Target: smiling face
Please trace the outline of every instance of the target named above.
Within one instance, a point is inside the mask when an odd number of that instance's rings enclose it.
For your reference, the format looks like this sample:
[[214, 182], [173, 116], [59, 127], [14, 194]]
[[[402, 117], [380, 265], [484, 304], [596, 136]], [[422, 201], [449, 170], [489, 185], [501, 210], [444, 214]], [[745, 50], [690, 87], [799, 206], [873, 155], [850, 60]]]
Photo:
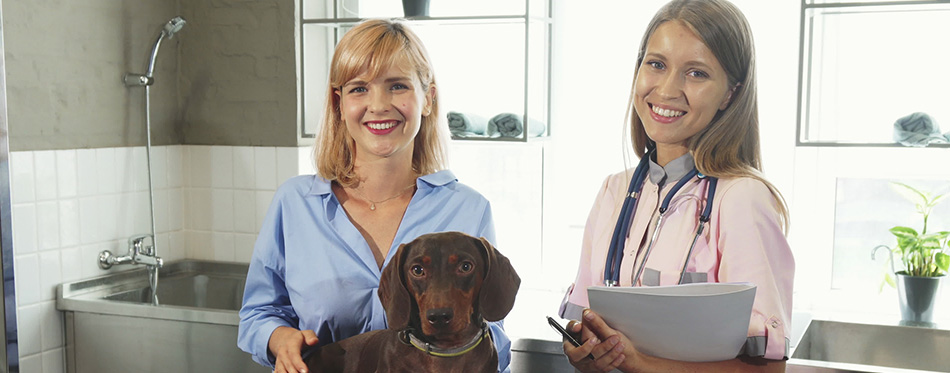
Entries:
[[728, 107], [733, 91], [726, 73], [712, 52], [692, 30], [678, 21], [669, 21], [660, 25], [649, 39], [634, 85], [634, 106], [648, 137], [656, 143], [658, 164], [662, 165], [688, 152], [688, 140], [710, 124], [717, 112]]
[[356, 165], [384, 158], [401, 157], [411, 162], [415, 136], [419, 133], [422, 116], [430, 113], [435, 90], [434, 86], [424, 87], [404, 56], [396, 59], [392, 65], [380, 71], [376, 77], [372, 76], [365, 70], [354, 78], [346, 82], [335, 93], [339, 98], [340, 111], [349, 135], [354, 139], [356, 146]]

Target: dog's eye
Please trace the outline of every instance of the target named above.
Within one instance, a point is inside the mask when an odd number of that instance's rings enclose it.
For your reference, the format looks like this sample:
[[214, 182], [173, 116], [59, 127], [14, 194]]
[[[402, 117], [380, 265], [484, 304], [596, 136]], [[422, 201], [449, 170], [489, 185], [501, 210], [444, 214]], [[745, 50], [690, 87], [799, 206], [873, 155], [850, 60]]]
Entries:
[[471, 262], [467, 261], [465, 261], [460, 264], [458, 268], [460, 272], [465, 273], [471, 272], [474, 266]]
[[410, 271], [413, 276], [420, 277], [424, 275], [425, 275], [425, 271], [423, 267], [420, 265], [415, 265], [411, 267]]

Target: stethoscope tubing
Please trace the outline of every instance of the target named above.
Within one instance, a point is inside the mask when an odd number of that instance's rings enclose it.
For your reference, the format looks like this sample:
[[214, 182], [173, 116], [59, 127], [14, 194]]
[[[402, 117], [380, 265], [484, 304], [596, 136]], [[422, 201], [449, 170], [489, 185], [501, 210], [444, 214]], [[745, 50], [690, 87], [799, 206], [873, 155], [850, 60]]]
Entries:
[[[620, 265], [623, 254], [623, 248], [635, 210], [636, 204], [648, 171], [648, 162], [651, 152], [647, 152], [641, 159], [634, 173], [621, 209], [621, 214], [614, 229], [605, 264], [605, 278], [604, 282], [606, 286], [619, 286]], [[718, 179], [701, 174], [694, 168], [681, 178], [668, 193], [661, 204], [658, 218], [643, 258], [631, 283], [636, 284], [640, 278], [657, 239], [664, 217], [675, 194], [689, 181], [696, 177], [708, 179], [707, 192], [707, 197], [703, 211], [699, 217], [699, 226], [690, 246], [680, 274], [678, 284], [682, 283], [684, 279], [689, 260], [696, 244], [710, 218], [712, 206]]]

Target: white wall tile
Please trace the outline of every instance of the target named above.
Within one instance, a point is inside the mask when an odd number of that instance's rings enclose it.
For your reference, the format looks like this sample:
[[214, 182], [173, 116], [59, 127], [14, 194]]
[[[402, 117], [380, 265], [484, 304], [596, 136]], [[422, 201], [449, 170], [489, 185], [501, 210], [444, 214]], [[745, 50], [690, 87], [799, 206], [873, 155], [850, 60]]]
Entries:
[[54, 151], [36, 151], [34, 154], [34, 163], [35, 197], [37, 201], [43, 201], [57, 198], [57, 177], [56, 156]]
[[106, 240], [112, 240], [119, 237], [119, 228], [118, 224], [119, 214], [119, 199], [120, 195], [114, 194], [108, 194], [95, 197], [95, 202], [97, 207], [96, 216], [100, 223], [99, 227], [101, 239]]
[[119, 205], [119, 209], [132, 209], [132, 220], [133, 224], [130, 231], [120, 232], [120, 236], [124, 237], [132, 234], [151, 233], [152, 229], [152, 213], [150, 204], [148, 191], [140, 191], [132, 195], [130, 206]]
[[[43, 352], [42, 356], [43, 370], [44, 373], [66, 373], [65, 364], [65, 348], [57, 348]], [[23, 370], [24, 373], [29, 371]]]
[[267, 212], [275, 193], [274, 191], [257, 191], [255, 195], [256, 195], [256, 227], [261, 227]]
[[44, 351], [50, 350], [56, 348], [63, 347], [64, 343], [63, 329], [64, 329], [62, 313], [56, 310], [55, 301], [51, 301], [40, 303], [42, 339], [42, 347]]
[[14, 246], [14, 252], [17, 254], [23, 254], [35, 252], [37, 248], [37, 224], [35, 205], [32, 203], [13, 205], [12, 212], [13, 238]]
[[61, 283], [62, 276], [61, 259], [59, 250], [52, 250], [39, 253], [38, 255], [40, 276], [40, 288], [41, 292], [40, 296], [40, 300], [45, 301], [55, 300], [56, 294], [56, 286]]
[[185, 197], [187, 209], [185, 211], [185, 230], [211, 231], [212, 215], [211, 189], [196, 189], [190, 188], [185, 190]]
[[237, 233], [234, 235], [235, 253], [235, 261], [243, 263], [249, 263], [252, 257], [254, 247], [257, 237], [255, 234], [247, 234]]
[[13, 203], [31, 202], [35, 200], [35, 190], [34, 171], [33, 152], [11, 152], [10, 157], [12, 200]]
[[211, 235], [211, 245], [213, 252], [213, 260], [220, 261], [235, 261], [235, 254], [234, 235], [231, 233], [213, 232]]
[[15, 280], [17, 304], [23, 306], [37, 303], [40, 299], [41, 291], [41, 287], [38, 258], [36, 254], [29, 254], [25, 255], [20, 255], [15, 257], [14, 270], [16, 281]]
[[177, 231], [168, 233], [168, 242], [166, 248], [166, 253], [169, 253], [171, 260], [180, 260], [188, 257], [186, 256], [185, 239], [185, 235], [184, 231]]
[[257, 223], [255, 192], [247, 190], [234, 190], [234, 198], [233, 202], [234, 212], [234, 232], [257, 233], [260, 227]]
[[183, 170], [183, 146], [177, 145], [166, 147], [166, 165], [167, 187], [174, 188], [181, 187], [184, 185], [183, 181], [184, 177]]
[[116, 155], [115, 148], [95, 148], [96, 164], [96, 172], [98, 176], [97, 185], [97, 193], [102, 194], [114, 193], [117, 191], [118, 177], [115, 169], [116, 165]]
[[276, 185], [278, 186], [282, 184], [292, 177], [298, 175], [298, 152], [296, 147], [278, 147], [276, 150], [276, 160], [277, 164], [276, 171]]
[[168, 177], [167, 154], [167, 150], [170, 146], [153, 146], [150, 157], [152, 186], [156, 189], [163, 189], [168, 187]]
[[82, 197], [94, 195], [98, 193], [98, 184], [100, 180], [97, 167], [97, 158], [95, 149], [76, 149], [77, 175], [77, 195]]
[[72, 198], [68, 199], [63, 199], [59, 201], [59, 207], [60, 229], [59, 233], [60, 243], [61, 247], [69, 247], [77, 245], [81, 242], [80, 237], [79, 204], [77, 199]]
[[44, 372], [42, 365], [42, 354], [37, 354], [26, 356], [23, 352], [22, 347], [20, 347], [20, 372], [25, 373], [40, 372]]
[[234, 185], [233, 174], [233, 169], [234, 165], [233, 158], [233, 151], [231, 146], [213, 146], [211, 149], [211, 186], [214, 188], [230, 188]]
[[18, 343], [19, 353], [21, 356], [38, 354], [41, 350], [42, 344], [41, 325], [42, 319], [40, 303], [39, 304], [23, 305], [18, 307], [18, 316], [17, 320], [18, 326]]
[[211, 242], [211, 232], [195, 231], [186, 230], [184, 235], [185, 241], [185, 257], [202, 260], [213, 260], [214, 254]]
[[132, 155], [132, 148], [128, 147], [112, 148], [113, 152], [112, 156], [114, 161], [113, 169], [115, 174], [115, 187], [114, 191], [118, 193], [126, 193], [134, 190], [133, 180], [136, 173], [140, 172], [144, 173], [144, 164], [140, 165], [133, 164]]
[[298, 174], [302, 175], [309, 174], [316, 174], [316, 170], [314, 162], [314, 150], [313, 145], [309, 147], [301, 147], [297, 149], [298, 157]]
[[78, 199], [79, 211], [80, 244], [88, 244], [101, 241], [105, 239], [101, 227], [102, 223], [99, 219], [99, 206], [97, 202], [99, 197], [90, 196]]
[[184, 229], [185, 224], [184, 201], [184, 191], [179, 188], [174, 189], [169, 189], [167, 194], [168, 198], [168, 226], [169, 230], [176, 231]]
[[81, 263], [96, 261], [92, 258], [83, 258], [81, 249], [77, 247], [73, 247], [60, 250], [61, 258], [61, 282], [69, 282], [81, 279], [82, 277], [82, 270]]
[[277, 161], [275, 148], [271, 147], [254, 147], [255, 167], [255, 188], [259, 190], [272, 190], [276, 189], [277, 181]]
[[229, 189], [213, 189], [211, 193], [212, 216], [211, 217], [211, 230], [218, 232], [232, 232], [234, 229], [234, 216], [235, 212], [234, 205], [234, 192]]
[[154, 210], [155, 225], [156, 233], [169, 231], [169, 218], [168, 220], [169, 210], [168, 189], [160, 189], [154, 191], [154, 202], [153, 206]]
[[36, 212], [37, 216], [36, 220], [37, 228], [38, 250], [44, 250], [55, 249], [60, 247], [60, 228], [59, 205], [56, 200], [48, 200], [50, 201], [38, 202], [36, 205]]
[[186, 161], [189, 172], [188, 182], [187, 186], [192, 187], [211, 187], [211, 146], [196, 145], [188, 147], [188, 156]]
[[254, 151], [252, 147], [245, 147], [239, 146], [233, 148], [233, 166], [234, 188], [241, 189], [254, 189], [256, 184]]
[[58, 195], [60, 198], [75, 197], [77, 194], [77, 174], [76, 151], [71, 149], [69, 150], [56, 150], [56, 157], [57, 183]]
[[139, 147], [129, 148], [131, 152], [131, 172], [125, 179], [131, 179], [131, 191], [147, 191], [149, 187], [149, 160], [146, 153], [146, 146], [141, 146]]

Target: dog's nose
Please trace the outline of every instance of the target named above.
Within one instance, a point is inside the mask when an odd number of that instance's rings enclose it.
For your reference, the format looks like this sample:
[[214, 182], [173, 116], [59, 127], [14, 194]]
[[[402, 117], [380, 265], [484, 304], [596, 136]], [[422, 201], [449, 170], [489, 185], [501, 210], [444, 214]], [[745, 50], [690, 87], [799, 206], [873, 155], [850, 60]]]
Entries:
[[441, 308], [437, 309], [428, 310], [426, 314], [429, 323], [435, 326], [441, 326], [447, 324], [453, 319], [454, 313], [451, 308]]

